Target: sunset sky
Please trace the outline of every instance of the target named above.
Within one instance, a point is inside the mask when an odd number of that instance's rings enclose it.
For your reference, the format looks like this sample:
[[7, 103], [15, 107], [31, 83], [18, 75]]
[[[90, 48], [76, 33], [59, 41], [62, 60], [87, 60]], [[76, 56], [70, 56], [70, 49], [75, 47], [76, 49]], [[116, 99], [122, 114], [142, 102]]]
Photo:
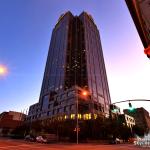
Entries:
[[[144, 54], [143, 49], [144, 49], [134, 24], [128, 10], [124, 0], [0, 0], [0, 65], [4, 65], [8, 68], [8, 72], [6, 76], [0, 76], [0, 112], [12, 110], [17, 111], [22, 111], [28, 108], [32, 104], [38, 102], [44, 71], [52, 30], [58, 19], [61, 14], [69, 10], [75, 15], [79, 15], [82, 11], [86, 11], [91, 14], [98, 28], [100, 33], [106, 67], [110, 93], [112, 102], [130, 99], [150, 99], [150, 61]], [[135, 102], [132, 104], [136, 107], [144, 107], [150, 112], [149, 102]], [[123, 108], [128, 108], [128, 103], [117, 105]]]

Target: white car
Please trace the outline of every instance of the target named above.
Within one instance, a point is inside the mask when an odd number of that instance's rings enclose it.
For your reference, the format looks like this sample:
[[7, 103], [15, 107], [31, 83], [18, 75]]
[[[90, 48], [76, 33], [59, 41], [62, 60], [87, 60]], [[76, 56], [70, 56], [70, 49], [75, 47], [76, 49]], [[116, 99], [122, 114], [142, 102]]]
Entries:
[[36, 138], [36, 142], [43, 143], [47, 143], [47, 139], [45, 139], [41, 136], [37, 136]]

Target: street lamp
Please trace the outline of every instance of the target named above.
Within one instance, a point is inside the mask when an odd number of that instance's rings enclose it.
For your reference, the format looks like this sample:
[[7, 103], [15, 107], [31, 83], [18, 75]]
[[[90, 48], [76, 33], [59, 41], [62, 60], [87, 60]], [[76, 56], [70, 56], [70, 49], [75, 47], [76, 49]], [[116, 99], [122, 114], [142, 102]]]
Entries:
[[[76, 141], [78, 145], [79, 130], [79, 126], [78, 117], [78, 88], [76, 92], [77, 93], [76, 104], [76, 134], [77, 138], [76, 136], [77, 141]], [[82, 97], [83, 95], [85, 98], [88, 94], [88, 92], [84, 90], [83, 90], [81, 94]], [[76, 87], [75, 86], [75, 88], [76, 88]]]
[[85, 96], [87, 96], [88, 92], [86, 91], [82, 91], [82, 95]]
[[76, 90], [77, 87], [75, 85], [76, 95], [76, 142], [78, 145], [78, 89]]

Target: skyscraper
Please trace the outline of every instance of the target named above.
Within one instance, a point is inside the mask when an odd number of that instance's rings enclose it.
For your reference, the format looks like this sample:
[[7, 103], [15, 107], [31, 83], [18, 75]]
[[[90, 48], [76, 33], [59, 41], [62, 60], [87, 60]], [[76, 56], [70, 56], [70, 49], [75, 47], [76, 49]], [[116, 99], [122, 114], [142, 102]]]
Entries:
[[[38, 118], [43, 118], [59, 116], [72, 119], [75, 118], [77, 109], [79, 114], [79, 118], [89, 119], [98, 115], [104, 116], [109, 114], [110, 97], [107, 79], [104, 61], [102, 49], [100, 39], [99, 32], [95, 24], [93, 19], [90, 15], [85, 12], [82, 13], [78, 16], [73, 16], [71, 12], [66, 12], [65, 14], [61, 15], [53, 30], [50, 45], [46, 64], [42, 86], [40, 95], [39, 102], [31, 106], [30, 107], [28, 116], [28, 120], [35, 120]], [[75, 105], [78, 100], [78, 109]]]

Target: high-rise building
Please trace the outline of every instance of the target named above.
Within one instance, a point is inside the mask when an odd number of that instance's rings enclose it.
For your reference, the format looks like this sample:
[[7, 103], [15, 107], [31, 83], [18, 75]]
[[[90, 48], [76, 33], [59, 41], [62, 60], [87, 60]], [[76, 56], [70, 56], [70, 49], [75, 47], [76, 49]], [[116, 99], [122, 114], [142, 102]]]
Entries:
[[93, 117], [96, 118], [98, 114], [104, 116], [109, 114], [110, 97], [107, 79], [102, 49], [101, 45], [99, 32], [95, 23], [92, 17], [88, 13], [84, 12], [77, 16], [73, 16], [71, 12], [66, 12], [65, 14], [61, 15], [58, 21], [53, 30], [50, 45], [46, 64], [42, 86], [40, 95], [39, 102], [31, 106], [30, 107], [28, 116], [27, 120], [35, 120], [41, 118], [53, 117], [57, 116], [74, 119], [78, 108], [78, 117], [81, 119], [89, 119]]
[[134, 22], [140, 36], [142, 42], [145, 49], [145, 52], [149, 58], [150, 56], [150, 0], [125, 0], [129, 10]]

